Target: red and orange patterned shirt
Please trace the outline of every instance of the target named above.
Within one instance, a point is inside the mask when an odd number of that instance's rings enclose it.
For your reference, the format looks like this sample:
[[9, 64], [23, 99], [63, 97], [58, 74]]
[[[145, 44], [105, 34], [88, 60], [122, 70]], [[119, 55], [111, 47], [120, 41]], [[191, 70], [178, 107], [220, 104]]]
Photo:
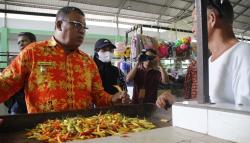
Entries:
[[64, 111], [82, 109], [87, 109], [93, 107], [94, 103], [97, 106], [107, 106], [111, 105], [112, 99], [110, 95], [104, 91], [99, 73], [96, 65], [92, 58], [79, 50], [77, 50], [67, 55], [64, 54], [63, 47], [55, 41], [53, 37], [49, 40], [33, 43], [26, 47], [0, 75], [0, 103], [5, 101], [13, 95], [23, 87], [25, 91], [25, 97], [28, 113], [50, 112], [59, 111]]
[[185, 99], [193, 99], [197, 97], [197, 83], [198, 85], [197, 80], [197, 61], [193, 60], [189, 66], [187, 72], [184, 83], [184, 95]]

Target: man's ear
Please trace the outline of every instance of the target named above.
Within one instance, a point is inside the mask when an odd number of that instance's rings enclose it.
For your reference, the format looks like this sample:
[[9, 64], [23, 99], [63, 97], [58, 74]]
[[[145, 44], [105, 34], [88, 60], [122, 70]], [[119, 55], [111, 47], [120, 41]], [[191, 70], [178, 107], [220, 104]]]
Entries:
[[57, 21], [55, 27], [57, 29], [60, 31], [62, 31], [62, 21]]
[[218, 19], [217, 20], [218, 16], [219, 15], [216, 15], [215, 11], [211, 10], [209, 11], [208, 12], [208, 18], [207, 16], [208, 19], [208, 23], [211, 27], [215, 27], [215, 25]]

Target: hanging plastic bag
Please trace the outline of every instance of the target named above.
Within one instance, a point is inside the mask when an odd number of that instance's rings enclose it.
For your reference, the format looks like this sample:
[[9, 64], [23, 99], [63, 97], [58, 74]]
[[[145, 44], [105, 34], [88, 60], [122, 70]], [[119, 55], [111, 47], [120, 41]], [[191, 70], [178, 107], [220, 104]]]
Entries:
[[165, 58], [169, 57], [169, 48], [167, 44], [163, 43], [162, 42], [158, 48], [158, 52], [159, 58]]
[[120, 58], [124, 56], [124, 53], [126, 49], [125, 44], [126, 43], [121, 42], [117, 42], [115, 43], [116, 47], [114, 50], [114, 57], [116, 58]]

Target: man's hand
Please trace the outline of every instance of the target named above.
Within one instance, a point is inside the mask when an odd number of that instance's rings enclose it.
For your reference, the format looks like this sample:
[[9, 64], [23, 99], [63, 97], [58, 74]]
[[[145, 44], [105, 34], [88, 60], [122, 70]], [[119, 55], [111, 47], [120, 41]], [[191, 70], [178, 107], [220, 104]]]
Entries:
[[160, 108], [164, 108], [167, 103], [171, 104], [172, 105], [175, 101], [175, 97], [168, 91], [167, 91], [163, 93], [157, 98], [156, 105]]
[[119, 92], [113, 95], [112, 96], [112, 103], [115, 104], [128, 104], [130, 102], [129, 95], [128, 96], [127, 92], [123, 91], [121, 92]]

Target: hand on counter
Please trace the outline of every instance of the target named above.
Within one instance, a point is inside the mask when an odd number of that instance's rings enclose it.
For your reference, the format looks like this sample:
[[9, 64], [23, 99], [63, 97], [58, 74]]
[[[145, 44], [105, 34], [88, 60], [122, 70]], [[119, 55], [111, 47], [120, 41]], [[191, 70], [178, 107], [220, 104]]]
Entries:
[[129, 96], [126, 91], [122, 91], [117, 93], [113, 95], [112, 96], [112, 103], [115, 104], [129, 104], [130, 103], [130, 99]]
[[156, 103], [156, 104], [159, 108], [163, 108], [168, 104], [172, 105], [175, 101], [175, 97], [168, 91], [165, 91], [167, 92], [163, 92], [160, 96], [158, 96]]

